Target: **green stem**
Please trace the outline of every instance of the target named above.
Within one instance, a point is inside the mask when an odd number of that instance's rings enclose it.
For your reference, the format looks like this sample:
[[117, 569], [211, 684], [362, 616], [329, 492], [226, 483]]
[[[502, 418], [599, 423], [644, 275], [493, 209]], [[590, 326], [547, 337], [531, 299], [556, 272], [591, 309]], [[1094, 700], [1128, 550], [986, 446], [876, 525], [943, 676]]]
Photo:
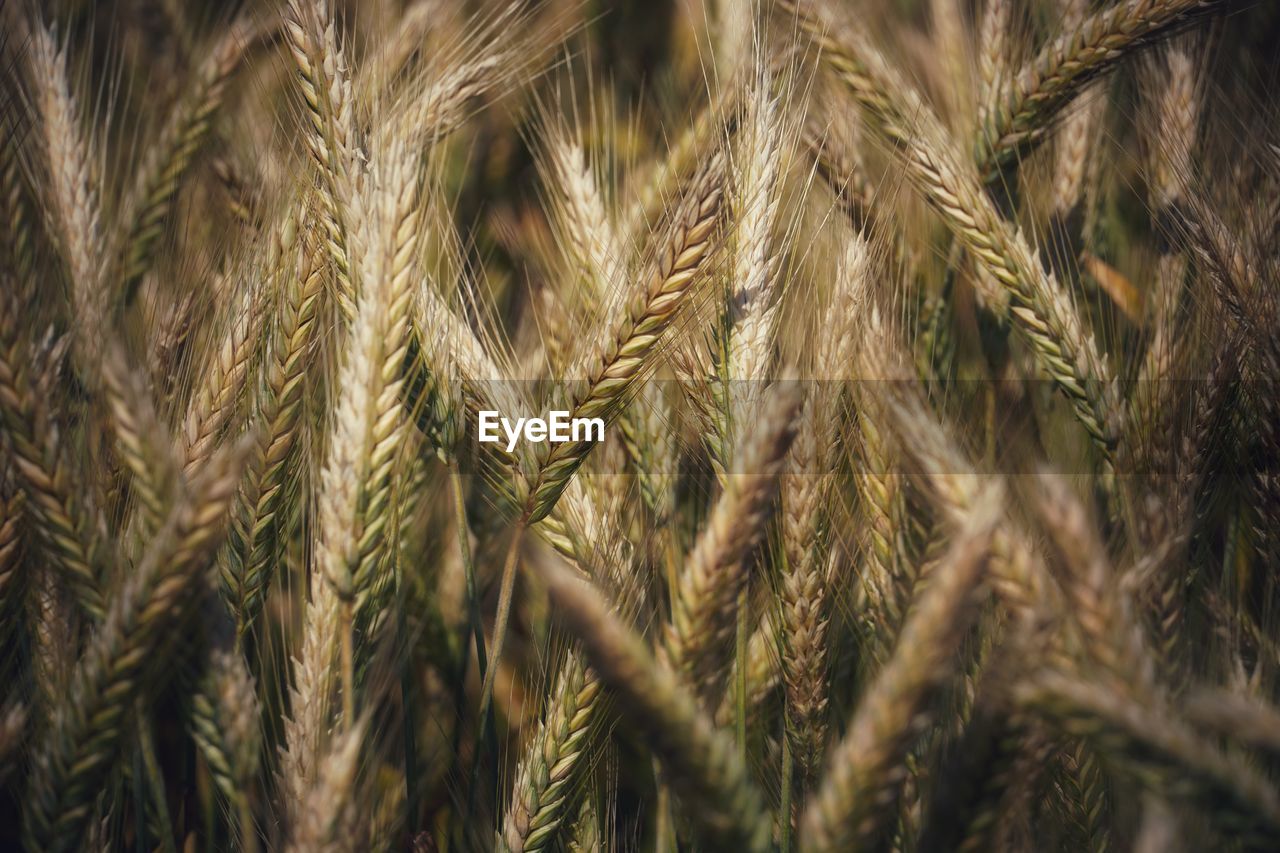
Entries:
[[[482, 679], [486, 678], [487, 662], [482, 617], [478, 598], [475, 566], [469, 540], [469, 526], [467, 521], [464, 491], [461, 474], [455, 461], [448, 465], [455, 516], [455, 526], [457, 530], [459, 550], [464, 572], [468, 612], [471, 631], [473, 635], [479, 673]], [[464, 673], [467, 650], [464, 645]]]
[[789, 853], [792, 842], [792, 828], [794, 759], [791, 750], [791, 738], [786, 725], [784, 716], [782, 743], [782, 767], [780, 803], [779, 812], [780, 847], [781, 853]]
[[495, 678], [507, 631], [512, 603], [520, 545], [526, 522], [522, 519], [512, 535], [504, 565], [494, 626], [492, 650], [492, 664], [485, 673], [481, 692], [479, 718], [482, 732], [487, 725], [490, 711]]

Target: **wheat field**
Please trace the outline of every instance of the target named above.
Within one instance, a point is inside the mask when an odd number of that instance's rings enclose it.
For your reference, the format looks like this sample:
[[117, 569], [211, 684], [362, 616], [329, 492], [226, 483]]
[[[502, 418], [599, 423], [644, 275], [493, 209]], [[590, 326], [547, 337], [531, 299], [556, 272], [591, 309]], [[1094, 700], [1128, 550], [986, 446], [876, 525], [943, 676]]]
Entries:
[[0, 848], [34, 851], [1175, 851], [1280, 849], [1280, 2], [1217, 0], [0, 0]]

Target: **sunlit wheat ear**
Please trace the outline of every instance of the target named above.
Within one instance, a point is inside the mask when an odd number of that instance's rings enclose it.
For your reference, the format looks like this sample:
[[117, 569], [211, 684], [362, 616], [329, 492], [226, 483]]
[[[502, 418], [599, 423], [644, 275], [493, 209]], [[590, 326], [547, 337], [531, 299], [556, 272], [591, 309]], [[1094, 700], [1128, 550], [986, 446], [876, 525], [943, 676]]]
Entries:
[[744, 763], [728, 738], [700, 711], [692, 694], [680, 684], [678, 677], [653, 657], [642, 639], [621, 623], [598, 592], [588, 583], [549, 563], [539, 566], [540, 576], [547, 586], [557, 617], [578, 637], [593, 668], [618, 697], [616, 708], [642, 735], [668, 772], [671, 785], [679, 793], [686, 817], [710, 845], [723, 849], [768, 850], [770, 844], [771, 824], [759, 793], [748, 777]]
[[747, 580], [754, 549], [765, 533], [765, 523], [778, 487], [778, 477], [796, 432], [796, 417], [803, 399], [798, 388], [788, 383], [769, 392], [762, 403], [759, 419], [744, 441], [743, 448], [727, 476], [724, 490], [678, 575], [678, 588], [672, 592], [672, 619], [665, 632], [665, 651], [671, 666], [703, 702], [715, 701], [723, 674], [724, 655], [734, 630], [739, 593]]
[[1012, 74], [1014, 59], [1014, 22], [1015, 4], [1009, 0], [986, 0], [977, 33], [978, 41], [977, 47], [980, 87], [978, 98], [978, 120], [980, 126], [985, 126]]
[[298, 73], [298, 84], [306, 106], [306, 145], [321, 178], [321, 214], [328, 248], [337, 280], [336, 298], [347, 320], [353, 317], [357, 290], [353, 278], [350, 241], [351, 230], [357, 226], [348, 210], [359, 174], [359, 136], [347, 61], [338, 40], [335, 22], [327, 0], [290, 0], [284, 27], [287, 42]]
[[1001, 513], [1003, 496], [996, 490], [980, 496], [971, 515], [946, 556], [934, 570], [931, 581], [905, 625], [893, 655], [862, 700], [841, 742], [832, 749], [820, 787], [814, 792], [801, 820], [800, 848], [809, 852], [866, 849], [877, 844], [889, 812], [885, 805], [896, 798], [903, 758], [921, 727], [920, 715], [951, 672], [949, 665], [975, 615], [993, 530]]
[[998, 288], [986, 295], [993, 306], [1008, 302], [1010, 318], [1031, 348], [1040, 367], [1052, 378], [1071, 402], [1081, 424], [1108, 458], [1119, 433], [1119, 415], [1111, 373], [1092, 335], [1086, 332], [1069, 297], [1042, 264], [1024, 236], [1002, 217], [980, 186], [972, 169], [956, 151], [930, 109], [896, 74], [881, 54], [860, 35], [847, 29], [838, 36], [830, 35], [819, 20], [802, 13], [800, 23], [823, 51], [823, 56], [855, 99], [888, 139], [896, 143], [913, 180]]
[[616, 231], [586, 150], [561, 118], [549, 116], [544, 119], [544, 184], [556, 229], [557, 241], [580, 290], [578, 295], [591, 316], [602, 309], [622, 285], [620, 276], [625, 267], [624, 245]]
[[512, 851], [537, 851], [549, 849], [560, 835], [566, 820], [573, 816], [568, 810], [576, 793], [575, 786], [581, 783], [597, 707], [603, 702], [603, 687], [595, 673], [586, 667], [579, 652], [570, 649], [549, 696], [546, 715], [526, 747], [514, 781], [513, 795], [497, 840], [499, 846]]
[[329, 451], [321, 472], [317, 506], [318, 533], [301, 647], [295, 666], [293, 705], [285, 729], [284, 782], [295, 803], [312, 783], [330, 723], [334, 692], [340, 684], [344, 726], [350, 725], [356, 707], [355, 656], [366, 652], [353, 632], [371, 615], [368, 611], [386, 588], [385, 548], [389, 538], [391, 478], [405, 434], [404, 410], [400, 400], [403, 364], [408, 345], [413, 245], [417, 238], [417, 177], [414, 158], [401, 146], [379, 153], [351, 210], [358, 213], [353, 255], [361, 286], [353, 325], [338, 377]]
[[291, 832], [287, 849], [296, 853], [328, 853], [332, 851], [354, 851], [358, 849], [358, 830], [365, 818], [359, 812], [355, 795], [358, 772], [360, 768], [368, 721], [363, 717], [336, 737], [322, 757], [315, 780], [304, 793]]
[[751, 419], [771, 363], [781, 288], [778, 279], [779, 251], [774, 234], [780, 197], [778, 182], [783, 158], [779, 97], [772, 91], [773, 81], [764, 69], [758, 69], [745, 98], [745, 113], [734, 150], [733, 193], [730, 206], [735, 228], [730, 238], [732, 265], [725, 339], [717, 341], [717, 349], [726, 355], [726, 362], [719, 367], [729, 386], [722, 402], [720, 444], [732, 453], [740, 426], [737, 422]]
[[164, 125], [156, 142], [146, 150], [131, 193], [122, 203], [119, 231], [115, 239], [118, 255], [120, 283], [113, 285], [127, 295], [151, 266], [157, 241], [162, 234], [179, 188], [205, 141], [226, 94], [232, 75], [240, 65], [245, 53], [265, 32], [243, 20], [238, 20], [227, 27], [205, 60], [196, 70], [188, 89]]
[[[588, 349], [579, 363], [586, 381], [570, 395], [571, 417], [601, 417], [608, 423], [615, 419], [636, 380], [650, 370], [665, 332], [686, 302], [686, 296], [698, 284], [720, 210], [722, 194], [721, 156], [717, 153], [690, 184], [666, 236], [659, 245], [659, 253], [648, 272], [643, 288], [637, 288], [621, 311], [606, 319], [609, 324], [603, 341]], [[527, 495], [522, 498], [524, 516], [531, 522], [549, 513], [564, 485], [584, 459], [590, 445], [572, 442], [540, 446], [532, 461]]]
[[181, 493], [169, 510], [166, 522], [111, 600], [110, 607], [73, 671], [66, 701], [58, 706], [40, 743], [36, 747], [24, 831], [31, 846], [49, 850], [79, 850], [93, 817], [100, 788], [120, 750], [134, 702], [151, 694], [179, 648], [170, 641], [174, 631], [181, 630], [197, 601], [213, 556], [225, 531], [229, 509], [246, 448], [240, 446], [218, 454]]
[[96, 386], [98, 368], [109, 334], [109, 292], [105, 278], [103, 234], [100, 219], [100, 192], [95, 175], [99, 172], [90, 140], [84, 135], [82, 111], [70, 86], [67, 47], [58, 45], [59, 35], [41, 23], [32, 27], [29, 56], [31, 84], [35, 89], [34, 99], [40, 116], [40, 130], [48, 175], [48, 197], [53, 229], [69, 275], [76, 334], [75, 352], [78, 366], [89, 383]]

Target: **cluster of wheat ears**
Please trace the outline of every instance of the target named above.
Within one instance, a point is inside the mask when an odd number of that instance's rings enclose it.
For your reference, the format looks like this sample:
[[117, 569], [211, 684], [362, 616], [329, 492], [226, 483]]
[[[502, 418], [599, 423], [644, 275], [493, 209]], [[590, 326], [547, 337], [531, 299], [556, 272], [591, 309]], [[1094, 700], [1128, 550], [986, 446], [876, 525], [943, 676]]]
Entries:
[[[1274, 94], [1280, 3], [1213, 0], [684, 0], [662, 3], [268, 0], [240, 3], [8, 1], [0, 62], [0, 846], [32, 850], [696, 850], [1275, 849], [1280, 839], [1280, 102]], [[554, 410], [606, 423], [604, 440], [477, 442], [479, 413], [531, 417]]]

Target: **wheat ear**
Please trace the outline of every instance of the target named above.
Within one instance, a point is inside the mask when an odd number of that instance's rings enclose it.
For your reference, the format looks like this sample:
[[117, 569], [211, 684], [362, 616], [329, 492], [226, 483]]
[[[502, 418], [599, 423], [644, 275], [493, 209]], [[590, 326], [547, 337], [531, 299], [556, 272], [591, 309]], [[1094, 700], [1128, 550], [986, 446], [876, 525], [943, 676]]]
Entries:
[[1108, 754], [1123, 760], [1141, 783], [1159, 794], [1185, 795], [1201, 802], [1210, 816], [1230, 830], [1258, 840], [1274, 836], [1280, 829], [1280, 798], [1273, 786], [1252, 768], [1214, 747], [1183, 722], [1157, 706], [1131, 699], [1105, 686], [1048, 671], [1014, 688], [1017, 699], [1027, 707], [1047, 717], [1070, 734], [1087, 738]]
[[239, 20], [229, 27], [197, 70], [191, 85], [160, 132], [157, 142], [145, 152], [131, 192], [122, 207], [121, 230], [118, 238], [121, 287], [126, 296], [133, 289], [152, 264], [155, 244], [161, 235], [181, 183], [204, 144], [233, 74], [251, 43], [259, 36], [246, 21]]
[[[1136, 464], [1149, 466], [1153, 470], [1171, 460], [1153, 455], [1162, 451], [1172, 454], [1176, 442], [1168, 398], [1177, 384], [1171, 381], [1184, 343], [1179, 337], [1179, 310], [1188, 268], [1188, 259], [1171, 234], [1165, 234], [1167, 241], [1158, 261], [1153, 291], [1146, 301], [1146, 318], [1151, 336], [1140, 367], [1136, 388], [1129, 402], [1132, 442], [1136, 453], [1154, 445]], [[1193, 156], [1201, 110], [1195, 62], [1183, 39], [1172, 43], [1146, 66], [1146, 78], [1157, 88], [1152, 109], [1152, 141], [1148, 169], [1154, 220], [1158, 227], [1169, 228], [1168, 223], [1175, 222], [1189, 192], [1194, 175]]]
[[15, 284], [24, 295], [30, 296], [34, 263], [33, 231], [35, 218], [23, 173], [20, 141], [26, 128], [14, 116], [6, 114], [0, 122], [0, 210], [0, 220], [6, 224], [4, 247], [10, 263]]
[[403, 364], [408, 345], [408, 317], [413, 251], [417, 236], [417, 176], [412, 159], [402, 147], [381, 155], [371, 166], [364, 195], [358, 195], [351, 209], [360, 214], [353, 244], [360, 287], [355, 319], [337, 384], [338, 392], [329, 453], [322, 469], [318, 508], [319, 533], [301, 652], [297, 660], [292, 712], [286, 727], [286, 754], [282, 766], [285, 784], [296, 803], [312, 783], [330, 714], [336, 652], [342, 649], [341, 674], [345, 724], [350, 725], [355, 699], [353, 630], [385, 583], [383, 560], [391, 508], [392, 472], [405, 436], [404, 412], [400, 397]]
[[[869, 275], [866, 243], [857, 235], [849, 243], [836, 271], [836, 288], [823, 321], [823, 335], [815, 351], [816, 381], [807, 384], [806, 397], [791, 455], [791, 472], [782, 475], [782, 534], [785, 556], [780, 592], [783, 628], [782, 658], [788, 710], [788, 734], [793, 740], [792, 752], [803, 779], [812, 779], [820, 763], [826, 728], [829, 607], [828, 556], [821, 530], [830, 519], [823, 506], [834, 483], [830, 471], [842, 408], [843, 387], [835, 374], [852, 361], [859, 341], [855, 326], [864, 306], [863, 292]], [[758, 693], [748, 670], [748, 696]]]
[[192, 735], [209, 765], [211, 776], [221, 795], [240, 817], [239, 842], [244, 848], [252, 849], [256, 829], [253, 825], [251, 807], [252, 788], [260, 760], [261, 722], [255, 682], [238, 648], [215, 648], [210, 655], [201, 684], [192, 697]]
[[23, 564], [23, 544], [20, 530], [25, 495], [19, 491], [7, 495], [0, 491], [0, 619], [3, 626], [0, 630], [0, 639], [8, 641], [13, 628], [20, 624], [20, 613], [23, 597], [28, 579]]
[[809, 394], [801, 411], [790, 463], [795, 472], [783, 475], [781, 491], [781, 525], [785, 557], [780, 592], [785, 641], [782, 646], [783, 675], [787, 698], [788, 734], [793, 740], [792, 753], [803, 778], [811, 778], [820, 758], [825, 733], [827, 698], [826, 674], [827, 594], [823, 552], [819, 547], [820, 507], [829, 483], [822, 464], [827, 460], [819, 454], [819, 444], [825, 445], [829, 435], [815, 420], [822, 416], [813, 392]]
[[1091, 334], [1086, 334], [1067, 294], [1042, 264], [1024, 237], [1002, 218], [981, 187], [972, 169], [954, 150], [936, 117], [922, 99], [892, 70], [880, 53], [858, 34], [848, 30], [835, 38], [817, 19], [802, 13], [800, 23], [822, 50], [824, 59], [888, 138], [896, 143], [909, 171], [930, 202], [1000, 290], [986, 294], [993, 305], [1007, 300], [1014, 326], [1025, 337], [1042, 369], [1051, 376], [1072, 404], [1078, 419], [1108, 459], [1118, 432], [1118, 415], [1110, 373]]
[[[476, 27], [460, 44], [425, 64], [399, 88], [399, 97], [382, 123], [382, 132], [412, 147], [437, 145], [465, 123], [474, 111], [474, 103], [487, 94], [500, 95], [507, 87], [536, 72], [536, 66], [546, 56], [547, 50], [570, 32], [540, 25], [533, 17], [527, 4], [508, 4], [483, 21], [473, 21]], [[387, 69], [395, 54], [419, 48], [412, 41], [413, 21], [402, 21], [397, 28], [396, 40], [385, 53], [373, 57], [360, 76], [369, 89], [385, 82]], [[405, 18], [416, 18], [411, 11]]]
[[1008, 0], [987, 0], [978, 29], [978, 54], [979, 76], [981, 84], [978, 103], [978, 118], [980, 126], [986, 126], [1011, 73], [1013, 62], [1013, 48], [1014, 4]]
[[305, 792], [286, 847], [292, 853], [339, 853], [358, 849], [356, 829], [360, 822], [355, 794], [356, 779], [360, 766], [368, 723], [365, 718], [352, 723], [348, 729], [335, 739], [321, 759], [316, 779]]
[[[777, 269], [779, 254], [771, 244], [779, 206], [778, 175], [781, 165], [782, 130], [779, 119], [779, 97], [772, 92], [772, 80], [764, 69], [758, 69], [746, 101], [746, 114], [739, 130], [731, 213], [736, 225], [732, 238], [733, 247], [732, 290], [730, 298], [732, 326], [727, 344], [728, 362], [724, 367], [730, 382], [739, 384], [739, 394], [734, 394], [727, 416], [730, 420], [749, 417], [769, 366], [778, 309], [775, 297], [778, 286]], [[732, 429], [721, 439], [725, 446], [733, 447]]]
[[127, 731], [126, 721], [137, 700], [145, 698], [178, 649], [168, 641], [171, 632], [181, 627], [199, 596], [198, 592], [226, 526], [229, 505], [239, 476], [244, 447], [220, 453], [178, 497], [163, 528], [112, 600], [111, 607], [72, 674], [68, 698], [55, 709], [46, 735], [36, 748], [24, 830], [29, 847], [39, 850], [79, 850], [88, 830], [98, 793]]
[[[607, 343], [585, 360], [587, 380], [569, 403], [571, 418], [600, 418], [608, 424], [619, 414], [635, 381], [653, 361], [659, 341], [696, 281], [711, 239], [721, 198], [718, 156], [705, 166], [681, 207], [650, 280], [606, 338]], [[505, 640], [518, 561], [518, 550], [522, 530], [550, 516], [560, 497], [593, 445], [584, 440], [541, 445], [530, 455], [525, 474], [517, 476], [516, 486], [520, 517], [503, 569], [493, 636], [492, 660], [499, 661]], [[491, 667], [482, 685], [480, 718], [486, 717], [498, 667]]]
[[668, 773], [669, 780], [687, 808], [687, 816], [713, 849], [768, 850], [770, 845], [771, 823], [740, 755], [726, 735], [698, 709], [697, 702], [673, 672], [654, 659], [640, 638], [620, 622], [594, 587], [559, 566], [544, 563], [538, 567], [558, 617], [577, 636], [593, 668], [616, 694], [618, 711], [641, 732]]
[[862, 701], [841, 742], [832, 750], [821, 785], [810, 800], [801, 820], [800, 848], [805, 851], [866, 850], [878, 842], [901, 778], [901, 763], [921, 725], [927, 702], [950, 675], [949, 664], [974, 617], [992, 533], [1001, 505], [1002, 494], [994, 490], [980, 497], [972, 515], [942, 562], [933, 570], [930, 583], [902, 631], [895, 652]]
[[258, 336], [265, 316], [264, 293], [247, 280], [241, 282], [236, 301], [223, 318], [220, 335], [214, 343], [215, 348], [198, 380], [179, 429], [179, 436], [183, 451], [180, 461], [184, 476], [191, 476], [208, 462], [227, 430], [241, 413], [241, 404], [261, 348]]
[[580, 772], [587, 758], [591, 729], [598, 707], [603, 700], [601, 683], [595, 673], [586, 667], [578, 651], [570, 650], [550, 694], [547, 715], [527, 745], [516, 775], [512, 801], [505, 816], [503, 828], [497, 840], [499, 847], [517, 853], [531, 853], [551, 848], [562, 829], [575, 793], [574, 785], [580, 781]]
[[78, 366], [91, 386], [96, 386], [99, 368], [109, 334], [109, 295], [103, 271], [104, 249], [94, 155], [82, 129], [80, 109], [69, 84], [67, 48], [57, 46], [58, 34], [41, 24], [32, 27], [30, 55], [32, 80], [41, 121], [42, 138], [49, 172], [50, 197], [55, 231], [71, 281], [76, 333], [75, 350]]
[[[1079, 98], [1085, 103], [1064, 118], [1058, 136], [1052, 187], [1052, 212], [1064, 226], [1080, 202], [1084, 187], [1089, 153], [1094, 144], [1093, 131], [1100, 120], [1105, 106], [1105, 88], [1101, 83], [1082, 88]], [[1060, 0], [1063, 30], [1073, 31], [1083, 20], [1088, 11], [1088, 3], [1083, 0]]]
[[65, 444], [49, 422], [47, 403], [42, 405], [36, 379], [33, 375], [32, 350], [23, 343], [18, 326], [20, 315], [16, 294], [10, 293], [0, 299], [0, 412], [19, 489], [26, 495], [25, 512], [29, 515], [46, 559], [61, 575], [85, 612], [98, 618], [106, 609], [100, 586], [101, 554], [98, 525], [93, 512], [72, 485], [76, 478]]
[[1105, 547], [1083, 505], [1072, 493], [1063, 478], [1041, 473], [1037, 486], [1037, 509], [1066, 569], [1062, 584], [1071, 616], [1079, 628], [1085, 652], [1114, 682], [1135, 695], [1151, 697], [1156, 695], [1155, 675], [1150, 666], [1150, 656], [1140, 632], [1121, 603], [1122, 599]]
[[581, 143], [570, 135], [562, 120], [547, 118], [545, 131], [546, 186], [558, 234], [575, 278], [586, 286], [581, 298], [593, 314], [606, 304], [614, 291], [621, 283], [620, 276], [625, 259], [621, 244], [586, 153]]
[[1114, 67], [1118, 61], [1201, 16], [1225, 10], [1230, 5], [1220, 0], [1126, 0], [1095, 12], [1045, 46], [1015, 74], [1003, 91], [981, 130], [975, 151], [979, 172], [987, 182], [998, 180], [1003, 170], [1024, 157], [1046, 137], [1059, 113], [1077, 96], [1087, 83]]
[[346, 207], [352, 200], [360, 168], [357, 156], [359, 141], [348, 67], [336, 33], [336, 24], [327, 0], [289, 0], [288, 16], [285, 22], [286, 39], [298, 73], [298, 81], [307, 111], [306, 144], [321, 177], [320, 203], [326, 241], [337, 279], [336, 299], [348, 321], [354, 316], [356, 291], [352, 278], [350, 232], [357, 224]]
[[290, 470], [295, 458], [295, 449], [302, 441], [303, 386], [308, 373], [308, 358], [315, 350], [317, 308], [322, 297], [323, 281], [320, 252], [306, 245], [297, 246], [297, 220], [289, 216], [279, 234], [282, 261], [276, 320], [265, 361], [255, 416], [262, 426], [260, 451], [252, 462], [241, 494], [243, 537], [239, 569], [223, 574], [240, 633], [250, 631], [262, 607], [288, 510], [285, 500], [290, 484]]
[[111, 415], [111, 426], [116, 438], [119, 457], [130, 472], [130, 489], [136, 503], [135, 520], [142, 536], [152, 535], [163, 524], [178, 471], [170, 435], [161, 425], [149, 393], [142, 380], [142, 376], [128, 367], [122, 352], [113, 346], [103, 369], [104, 393]]
[[[651, 365], [659, 341], [697, 280], [708, 249], [722, 198], [719, 176], [719, 156], [707, 163], [682, 206], [645, 289], [635, 297], [630, 309], [607, 336], [607, 343], [588, 359], [585, 388], [575, 394], [570, 406], [572, 417], [603, 417], [607, 423], [617, 415], [633, 383]], [[590, 445], [579, 441], [539, 446], [523, 503], [523, 516], [530, 524], [549, 514], [562, 489], [585, 458]]]
[[747, 439], [722, 493], [680, 572], [677, 589], [672, 592], [671, 621], [665, 632], [665, 649], [670, 665], [704, 702], [713, 700], [722, 678], [724, 650], [734, 630], [739, 594], [748, 579], [749, 558], [765, 532], [765, 522], [778, 487], [778, 476], [796, 432], [796, 417], [803, 399], [799, 389], [788, 383], [772, 388], [762, 403], [758, 422]]

